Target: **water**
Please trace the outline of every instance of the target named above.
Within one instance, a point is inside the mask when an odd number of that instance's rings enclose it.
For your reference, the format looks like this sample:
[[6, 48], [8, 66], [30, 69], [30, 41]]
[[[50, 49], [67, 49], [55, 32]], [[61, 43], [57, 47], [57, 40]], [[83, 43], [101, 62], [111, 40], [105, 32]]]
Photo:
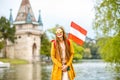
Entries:
[[111, 74], [113, 73], [106, 69], [108, 68], [104, 67], [106, 66], [106, 64], [102, 62], [97, 63], [95, 62], [84, 62], [86, 63], [77, 64], [73, 65], [75, 66], [76, 76], [75, 80], [114, 80], [114, 76], [113, 75], [115, 74]]
[[[40, 66], [40, 64], [28, 64], [24, 65], [14, 65], [9, 68], [0, 68], [0, 80], [50, 80], [51, 71], [52, 67], [52, 65], [44, 65]], [[75, 80], [120, 80], [120, 73], [115, 73], [113, 69], [107, 68], [106, 65], [108, 65], [108, 64], [101, 61], [96, 61], [97, 60], [93, 61], [83, 61], [79, 63], [77, 63], [73, 65], [75, 70], [76, 74]]]
[[14, 65], [9, 68], [0, 68], [0, 80], [41, 80], [41, 68], [40, 64], [28, 64], [24, 65]]

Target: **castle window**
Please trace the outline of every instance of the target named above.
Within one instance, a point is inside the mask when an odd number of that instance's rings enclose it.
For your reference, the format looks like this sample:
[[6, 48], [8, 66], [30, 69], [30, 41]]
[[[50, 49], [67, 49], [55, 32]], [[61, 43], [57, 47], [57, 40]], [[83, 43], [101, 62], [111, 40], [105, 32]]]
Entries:
[[20, 38], [21, 38], [21, 36], [17, 37]]

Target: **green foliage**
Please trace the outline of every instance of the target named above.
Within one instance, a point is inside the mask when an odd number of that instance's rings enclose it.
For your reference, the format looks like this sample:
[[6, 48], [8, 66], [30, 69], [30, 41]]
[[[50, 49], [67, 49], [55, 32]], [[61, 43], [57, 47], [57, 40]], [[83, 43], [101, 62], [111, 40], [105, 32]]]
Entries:
[[46, 34], [47, 33], [44, 33], [41, 38], [41, 48], [40, 53], [43, 55], [50, 56], [50, 49], [51, 47], [50, 42]]
[[0, 61], [7, 63], [14, 64], [28, 64], [29, 62], [25, 60], [17, 59], [12, 59], [4, 58], [0, 58]]
[[84, 44], [84, 49], [85, 47], [83, 58], [92, 59], [100, 59], [100, 56], [98, 52], [98, 47], [95, 40], [94, 40], [90, 38], [86, 38], [86, 42]]
[[11, 27], [10, 28], [10, 24], [9, 19], [8, 21], [5, 17], [1, 17], [0, 20], [0, 39], [2, 39], [7, 40], [7, 39], [12, 42], [14, 42], [15, 36], [15, 26]]
[[73, 42], [74, 52], [74, 60], [78, 60], [82, 59], [83, 54], [84, 50], [84, 48], [80, 46]]
[[41, 40], [41, 48], [40, 52], [41, 54], [49, 57], [50, 56], [51, 42], [49, 41], [49, 37], [51, 39], [55, 39], [55, 27], [59, 26], [57, 24], [56, 26], [50, 29], [46, 30], [46, 32], [42, 35]]
[[92, 57], [90, 58], [95, 59], [101, 58], [100, 57], [97, 50], [98, 50], [98, 47], [96, 43], [89, 43], [91, 44], [89, 48], [90, 48], [90, 50]]
[[48, 29], [49, 32], [55, 35], [56, 28], [55, 30], [55, 28], [57, 27], [52, 27], [54, 28]]
[[97, 34], [100, 35], [104, 34], [105, 35], [111, 35], [118, 34], [118, 33], [120, 30], [120, 1], [118, 0], [101, 0], [103, 1], [100, 0], [95, 1], [97, 2], [95, 6], [95, 17], [94, 24], [95, 22], [94, 26], [94, 30], [95, 29]]
[[98, 35], [102, 35], [102, 39], [101, 37], [98, 41], [99, 48], [99, 52], [101, 53], [102, 58], [106, 61], [120, 65], [120, 55], [119, 57], [120, 51], [120, 0], [99, 0], [95, 1], [98, 2], [97, 4], [96, 2], [95, 9], [96, 14], [95, 12], [94, 30], [96, 30], [96, 32]]
[[5, 42], [4, 41], [0, 41], [0, 51], [3, 47], [4, 49], [5, 44], [4, 46]]
[[103, 57], [105, 61], [114, 63], [119, 64], [120, 64], [120, 56], [119, 55], [120, 51], [119, 47], [120, 49], [120, 34], [119, 34], [114, 37], [106, 37], [108, 38], [104, 37], [106, 38], [100, 38], [102, 39], [98, 40], [98, 46], [100, 46], [99, 51], [101, 53], [102, 59]]
[[2, 49], [5, 45], [5, 54], [4, 52], [5, 56], [3, 57], [6, 57], [6, 53], [7, 41], [8, 40], [14, 43], [15, 37], [15, 26], [11, 27], [9, 26], [11, 26], [9, 20], [8, 21], [5, 17], [1, 17], [0, 20], [0, 38], [2, 42], [4, 41], [4, 45], [3, 42], [1, 45], [0, 43], [0, 49]]

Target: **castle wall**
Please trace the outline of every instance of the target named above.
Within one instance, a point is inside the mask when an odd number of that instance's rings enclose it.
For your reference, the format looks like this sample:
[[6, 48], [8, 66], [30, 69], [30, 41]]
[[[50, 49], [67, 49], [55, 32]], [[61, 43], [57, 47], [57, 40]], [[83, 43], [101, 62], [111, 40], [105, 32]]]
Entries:
[[14, 45], [10, 45], [6, 47], [6, 51], [8, 59], [9, 58], [14, 59]]
[[[13, 22], [13, 25], [15, 25], [16, 31], [15, 35], [17, 38], [15, 41], [15, 43], [11, 45], [12, 44], [8, 44], [7, 51], [7, 56], [10, 58], [24, 59], [30, 61], [30, 62], [33, 61], [39, 61], [40, 59], [40, 47], [41, 41], [40, 37], [42, 34], [42, 33], [39, 29], [40, 25], [39, 27], [40, 24], [42, 27], [43, 23], [42, 25], [40, 16], [39, 18], [40, 19], [37, 21], [35, 20], [34, 14], [32, 10], [31, 6], [29, 2], [29, 0], [22, 0], [22, 2], [17, 15], [15, 22]], [[41, 15], [39, 13], [39, 16]], [[38, 22], [39, 21], [40, 21], [40, 22]]]
[[32, 48], [33, 50], [34, 46], [33, 45], [36, 44], [35, 52], [31, 53], [35, 56], [34, 59], [35, 61], [39, 61], [40, 59], [40, 47], [41, 41], [40, 36], [35, 36], [34, 39], [34, 41], [32, 45], [33, 47]]
[[[23, 59], [27, 60], [31, 62], [32, 60], [39, 61], [40, 59], [39, 60], [40, 56], [40, 52], [39, 54], [40, 50], [40, 36], [38, 36], [30, 34], [24, 34], [20, 35], [17, 35], [18, 38], [17, 39], [15, 43], [15, 58]], [[36, 48], [33, 48], [33, 46], [35, 43]], [[34, 49], [34, 53], [33, 51]]]

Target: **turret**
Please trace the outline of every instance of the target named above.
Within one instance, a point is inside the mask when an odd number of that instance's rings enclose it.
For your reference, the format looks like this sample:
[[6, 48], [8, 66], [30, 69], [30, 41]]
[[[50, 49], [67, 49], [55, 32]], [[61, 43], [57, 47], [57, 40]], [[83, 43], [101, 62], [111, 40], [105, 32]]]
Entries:
[[10, 13], [9, 20], [11, 25], [13, 25], [13, 20], [12, 13], [12, 9], [10, 9]]
[[43, 26], [43, 24], [41, 18], [41, 10], [39, 10], [39, 15], [38, 20], [39, 26]]

